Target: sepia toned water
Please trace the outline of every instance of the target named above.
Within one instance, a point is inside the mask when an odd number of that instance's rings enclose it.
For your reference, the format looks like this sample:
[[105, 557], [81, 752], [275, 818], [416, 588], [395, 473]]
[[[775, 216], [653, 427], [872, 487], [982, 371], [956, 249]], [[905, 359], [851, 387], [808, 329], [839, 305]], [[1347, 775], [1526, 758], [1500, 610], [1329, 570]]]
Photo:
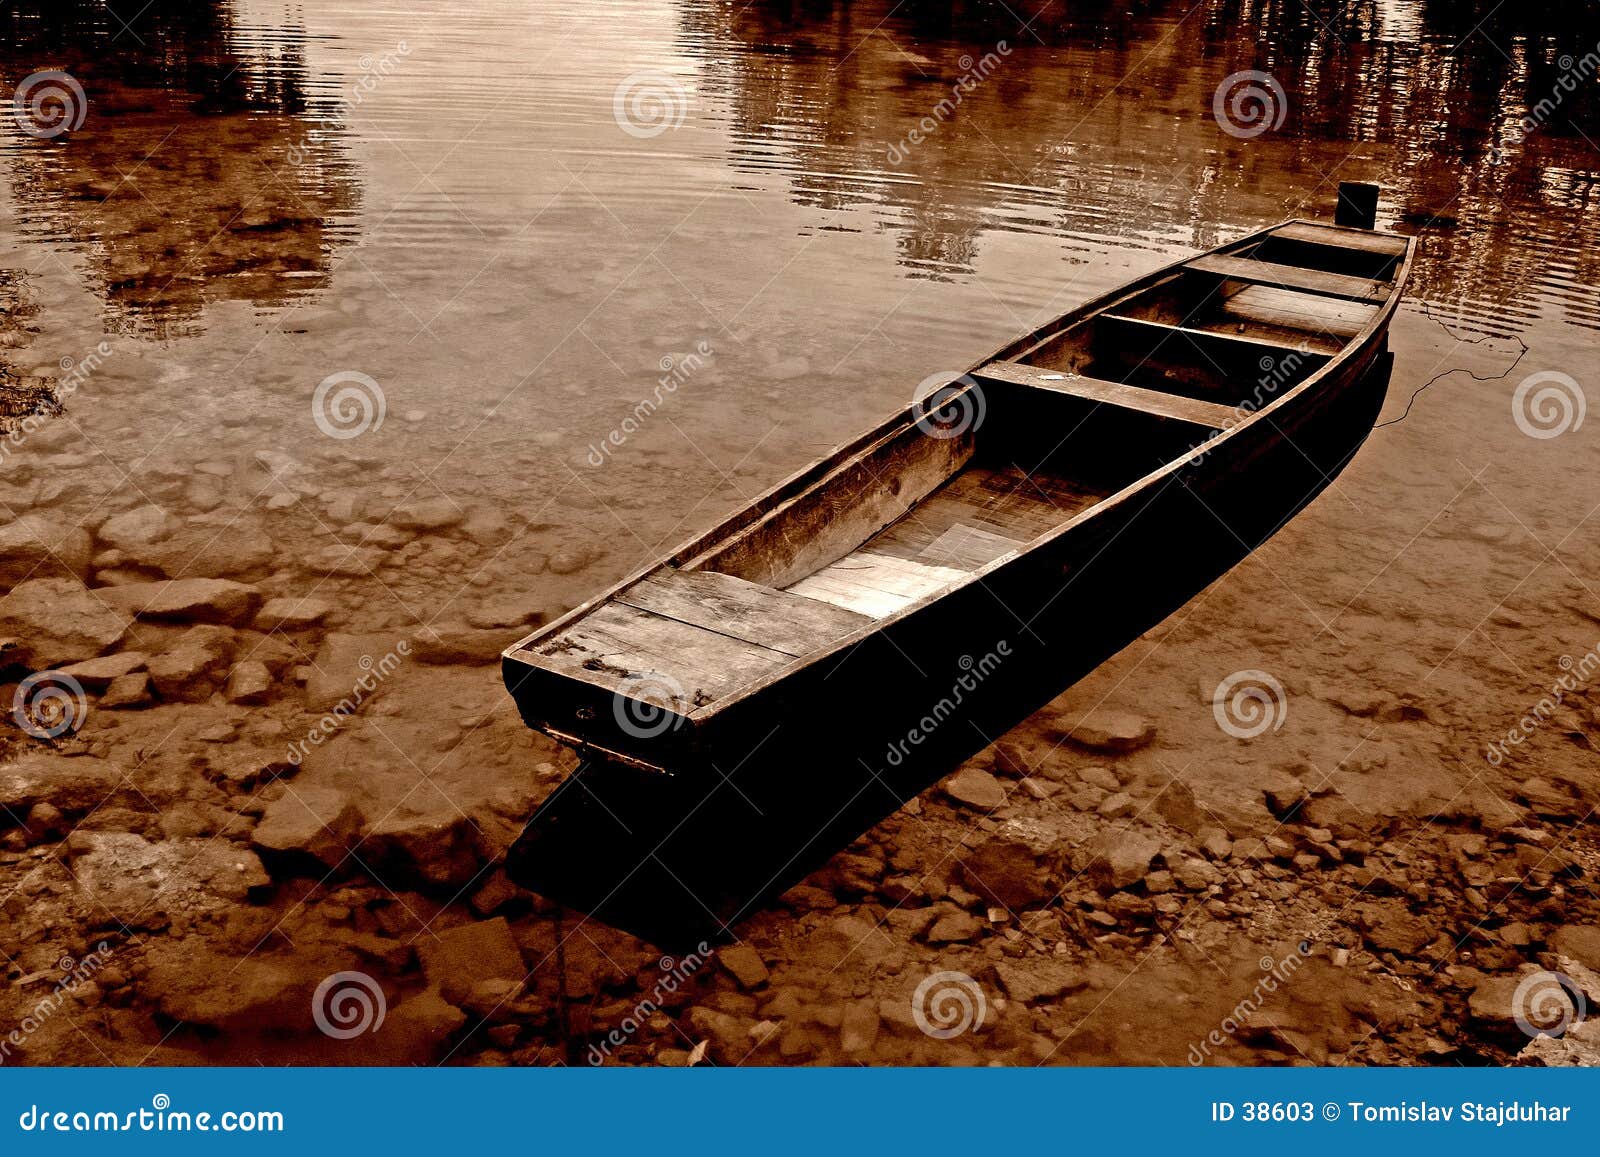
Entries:
[[[1328, 216], [1340, 180], [1381, 184], [1380, 225], [1421, 238], [1416, 270], [1391, 334], [1396, 368], [1380, 426], [1334, 486], [1250, 559], [1063, 698], [1068, 713], [1108, 705], [1154, 720], [1157, 742], [1126, 762], [1140, 782], [1182, 778], [1221, 826], [1251, 832], [1274, 768], [1336, 790], [1367, 814], [1426, 823], [1445, 810], [1479, 817], [1534, 772], [1576, 785], [1597, 712], [1543, 729], [1501, 765], [1484, 754], [1600, 632], [1595, 514], [1600, 336], [1600, 9], [1435, 0], [976, 3], [470, 0], [451, 6], [267, 0], [150, 4], [129, 22], [88, 0], [13, 1], [0, 9], [0, 78], [6, 94], [44, 82], [71, 97], [66, 133], [25, 113], [0, 121], [0, 519], [39, 515], [66, 532], [152, 502], [201, 529], [187, 574], [249, 578], [273, 595], [313, 593], [339, 603], [326, 625], [354, 632], [464, 622], [488, 601], [556, 611], [582, 601], [908, 401], [924, 377], [962, 368], [1044, 321], [1136, 274], [1290, 216]], [[1168, 982], [1128, 971], [1063, 1039], [1057, 1060], [1182, 1063]], [[506, 706], [494, 667], [479, 664], [417, 689], [402, 711], [418, 751], [446, 732], [432, 715]], [[1241, 740], [1214, 718], [1212, 690], [1235, 675], [1268, 672], [1280, 687], [1277, 724]], [[1294, 931], [1293, 916], [1253, 894], [1252, 936]], [[93, 586], [146, 578], [99, 554]], [[478, 618], [515, 639], [517, 616]], [[1195, 964], [1208, 997], [1228, 993]]]
[[[1581, 5], [1559, 22], [1488, 4], [1052, 4], [1025, 26], [1001, 4], [628, 2], [591, 16], [566, 4], [482, 1], [450, 9], [237, 2], [151, 6], [128, 32], [98, 4], [11, 4], [0, 18], [0, 69], [11, 87], [39, 69], [64, 68], [83, 85], [88, 112], [79, 131], [47, 140], [6, 126], [0, 261], [31, 314], [5, 355], [25, 376], [96, 361], [58, 420], [93, 457], [79, 506], [109, 477], [185, 511], [196, 461], [266, 450], [263, 501], [282, 484], [305, 500], [267, 510], [264, 526], [289, 567], [334, 531], [314, 503], [354, 492], [375, 523], [393, 503], [442, 497], [538, 526], [470, 575], [383, 574], [391, 593], [366, 609], [395, 621], [436, 614], [467, 578], [569, 602], [696, 530], [894, 406], [927, 374], [968, 364], [1016, 334], [1141, 270], [1292, 214], [1326, 214], [1339, 179], [1381, 182], [1384, 224], [1424, 238], [1412, 292], [1466, 337], [1552, 334], [1576, 342], [1599, 326], [1593, 82], [1520, 141], [1517, 123], [1600, 36], [1600, 19]], [[1264, 121], [1225, 131], [1212, 99], [1226, 77], [1251, 68], [1271, 76]], [[315, 423], [314, 392], [330, 374], [364, 374], [334, 421], [341, 439]], [[546, 555], [564, 550], [581, 567], [537, 585]], [[14, 511], [47, 498], [1, 482]], [[1515, 442], [1517, 429], [1501, 421], [1485, 438]], [[1470, 381], [1429, 402], [1449, 409]], [[1427, 328], [1409, 309], [1396, 330]]]

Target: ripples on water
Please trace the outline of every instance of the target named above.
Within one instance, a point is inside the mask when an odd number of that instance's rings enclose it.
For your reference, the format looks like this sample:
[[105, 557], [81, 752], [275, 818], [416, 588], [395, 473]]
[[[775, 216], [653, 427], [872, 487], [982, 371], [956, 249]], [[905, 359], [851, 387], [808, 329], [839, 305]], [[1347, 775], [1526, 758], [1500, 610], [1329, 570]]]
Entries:
[[[83, 131], [43, 141], [6, 126], [0, 244], [48, 307], [33, 319], [41, 362], [94, 343], [78, 297], [88, 290], [104, 330], [161, 349], [161, 381], [127, 363], [127, 396], [198, 420], [188, 392], [204, 380], [211, 412], [247, 407], [257, 438], [309, 453], [305, 396], [331, 370], [359, 368], [385, 382], [393, 408], [428, 413], [425, 424], [391, 423], [359, 447], [389, 465], [415, 463], [451, 494], [464, 485], [525, 506], [536, 490], [647, 507], [674, 499], [691, 512], [621, 536], [642, 554], [880, 414], [926, 371], [965, 363], [1020, 331], [1178, 250], [1202, 248], [1289, 214], [1324, 215], [1340, 178], [1381, 182], [1386, 224], [1426, 238], [1414, 290], [1464, 329], [1506, 335], [1538, 321], [1600, 327], [1596, 185], [1600, 120], [1592, 77], [1566, 94], [1561, 81], [1600, 47], [1600, 8], [1408, 0], [1033, 4], [660, 0], [607, 4], [601, 16], [554, 0], [478, 0], [449, 9], [277, 0], [149, 4], [130, 24], [88, 0], [22, 1], [0, 9], [0, 73], [11, 86], [36, 69], [67, 68], [91, 100]], [[601, 479], [578, 464], [654, 383], [659, 362], [708, 337], [717, 362]], [[1248, 140], [1221, 131], [1211, 104], [1222, 78], [1249, 69], [1269, 72], [1284, 92], [1282, 125]], [[677, 99], [659, 136], [623, 133], [613, 110], [618, 84], [642, 71]], [[891, 154], [1000, 40], [1004, 57], [920, 143]], [[94, 404], [126, 407], [105, 422], [150, 452], [164, 439], [140, 411], [110, 397]], [[1524, 141], [1517, 122], [1557, 92], [1561, 103]]]

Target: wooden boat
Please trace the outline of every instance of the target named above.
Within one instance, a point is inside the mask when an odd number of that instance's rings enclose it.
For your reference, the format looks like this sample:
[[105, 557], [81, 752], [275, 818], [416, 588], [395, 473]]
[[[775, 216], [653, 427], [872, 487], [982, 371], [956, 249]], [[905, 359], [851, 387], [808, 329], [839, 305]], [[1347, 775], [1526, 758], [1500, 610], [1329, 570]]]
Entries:
[[514, 879], [561, 902], [666, 945], [712, 937], [1138, 636], [1255, 546], [1328, 484], [1369, 430], [1387, 382], [1387, 330], [1412, 264], [1412, 240], [1369, 230], [1294, 219], [1144, 276], [1029, 333], [960, 375], [946, 375], [888, 420], [769, 490], [745, 509], [504, 652], [504, 678], [527, 723], [577, 750], [585, 761], [533, 818], [507, 863]]

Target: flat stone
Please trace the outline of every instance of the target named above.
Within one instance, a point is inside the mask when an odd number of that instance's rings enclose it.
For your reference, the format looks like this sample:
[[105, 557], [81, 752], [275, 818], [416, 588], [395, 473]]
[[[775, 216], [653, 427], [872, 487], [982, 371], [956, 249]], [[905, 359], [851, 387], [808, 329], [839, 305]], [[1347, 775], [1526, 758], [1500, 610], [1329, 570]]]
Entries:
[[147, 620], [240, 625], [248, 623], [262, 600], [259, 591], [253, 586], [222, 579], [191, 578], [149, 583], [129, 584], [99, 589], [95, 593], [102, 601], [126, 614]]
[[1479, 981], [1468, 996], [1468, 1016], [1483, 1029], [1509, 1042], [1531, 1039], [1519, 1021], [1519, 1017], [1535, 1029], [1573, 1019], [1575, 1012], [1568, 992], [1547, 973], [1530, 981], [1527, 976], [1491, 976]]
[[1131, 713], [1109, 710], [1094, 710], [1086, 717], [1072, 723], [1064, 735], [1068, 741], [1079, 747], [1090, 751], [1117, 754], [1132, 752], [1149, 744], [1154, 739], [1155, 727], [1147, 720]]
[[245, 705], [257, 705], [267, 702], [275, 685], [271, 674], [265, 665], [255, 660], [245, 660], [234, 667], [228, 678], [225, 689], [225, 696], [230, 703]]
[[[1550, 940], [1551, 947], [1560, 954], [1570, 957], [1592, 969], [1600, 972], [1600, 927], [1589, 925], [1565, 925], [1555, 931]], [[1596, 1009], [1596, 1016], [1600, 1019], [1600, 1009]]]
[[18, 816], [24, 815], [36, 804], [48, 804], [64, 812], [83, 812], [99, 807], [125, 782], [126, 777], [121, 768], [107, 760], [85, 756], [68, 757], [30, 749], [13, 762], [0, 767], [0, 810], [10, 811]]
[[73, 875], [91, 916], [99, 923], [123, 924], [136, 928], [198, 925], [247, 900], [253, 890], [266, 888], [271, 882], [255, 853], [230, 842], [205, 838], [170, 838], [152, 842], [129, 832], [76, 832], [68, 839], [73, 852]]
[[302, 630], [322, 622], [335, 608], [331, 601], [311, 596], [274, 598], [265, 602], [257, 613], [253, 623], [255, 629], [269, 633], [278, 630]]
[[703, 1006], [694, 1006], [685, 1012], [682, 1024], [683, 1031], [697, 1046], [704, 1041], [711, 1059], [722, 1066], [737, 1066], [748, 1056], [753, 1047], [749, 1034], [756, 1022], [753, 1018], [741, 1017]]
[[718, 963], [739, 985], [742, 989], [749, 990], [757, 988], [766, 983], [769, 978], [768, 968], [757, 951], [748, 945], [740, 944], [720, 949], [717, 954]]
[[955, 801], [971, 808], [982, 811], [992, 811], [1004, 804], [1007, 797], [1006, 790], [997, 778], [987, 771], [973, 767], [964, 767], [946, 779], [942, 786], [946, 794]]
[[102, 544], [122, 551], [130, 557], [139, 558], [146, 548], [171, 536], [182, 524], [182, 520], [157, 505], [144, 505], [111, 517], [98, 528], [97, 537]]
[[959, 910], [947, 913], [937, 919], [929, 930], [926, 938], [929, 944], [961, 942], [969, 941], [979, 936], [985, 926], [971, 913]]
[[457, 525], [465, 518], [466, 512], [457, 504], [448, 498], [442, 497], [403, 504], [392, 511], [386, 521], [404, 529], [418, 531], [437, 531]]
[[142, 708], [153, 704], [149, 674], [145, 672], [137, 672], [117, 677], [108, 684], [97, 706], [102, 708], [117, 709]]
[[412, 650], [411, 643], [397, 633], [351, 634], [335, 632], [326, 636], [312, 664], [312, 675], [307, 679], [305, 690], [307, 708], [313, 712], [327, 712], [342, 704], [349, 709], [344, 714], [353, 714], [381, 692], [384, 682], [397, 666], [403, 664]]
[[21, 582], [0, 600], [0, 639], [12, 639], [3, 660], [34, 670], [54, 668], [95, 657], [112, 648], [128, 629], [132, 618], [103, 602], [73, 578], [43, 578]]
[[282, 796], [269, 804], [252, 833], [252, 840], [256, 847], [270, 854], [294, 858], [309, 857], [330, 870], [339, 867], [358, 842], [365, 820], [360, 807], [342, 791], [310, 785], [289, 786]]
[[61, 520], [30, 513], [10, 520], [0, 526], [0, 590], [5, 590], [33, 578], [58, 577], [85, 579], [89, 573], [93, 546], [88, 532]]
[[543, 609], [527, 599], [499, 599], [480, 602], [469, 608], [466, 617], [469, 627], [481, 629], [509, 630], [524, 627], [530, 628], [544, 621]]
[[139, 670], [145, 666], [148, 657], [144, 652], [129, 651], [88, 660], [62, 668], [61, 673], [73, 678], [90, 691], [103, 691], [116, 679]]
[[423, 662], [434, 665], [481, 665], [498, 662], [503, 651], [518, 639], [517, 629], [477, 629], [462, 624], [436, 623], [418, 630], [414, 643], [416, 656]]
[[840, 1047], [846, 1054], [868, 1053], [876, 1043], [880, 1028], [880, 1016], [876, 1003], [868, 998], [848, 1003], [843, 1010], [840, 1026]]
[[159, 941], [148, 951], [146, 972], [139, 984], [139, 991], [166, 1016], [183, 1023], [239, 1033], [260, 1032], [264, 1027], [312, 1029], [311, 1000], [321, 974], [308, 976], [300, 961], [272, 959], [256, 954], [238, 956], [214, 952], [197, 937], [193, 940]]
[[1152, 859], [1162, 851], [1162, 843], [1156, 837], [1136, 832], [1109, 833], [1095, 842], [1089, 868], [1089, 875], [1102, 885], [1113, 890], [1127, 888], [1143, 879], [1149, 870]]
[[473, 987], [483, 981], [500, 980], [521, 984], [527, 976], [527, 969], [509, 926], [502, 917], [456, 926], [418, 943], [418, 953], [425, 975], [447, 1001], [460, 1005], [469, 1000]]
[[230, 667], [235, 649], [233, 633], [225, 627], [210, 625], [197, 625], [185, 632], [168, 650], [150, 658], [147, 664], [150, 681], [162, 698], [170, 701], [203, 702], [221, 686]]
[[1002, 961], [995, 965], [996, 977], [1009, 998], [1026, 1004], [1045, 999], [1055, 999], [1088, 987], [1088, 978], [1081, 967], [1050, 959], [1029, 959], [1024, 961]]

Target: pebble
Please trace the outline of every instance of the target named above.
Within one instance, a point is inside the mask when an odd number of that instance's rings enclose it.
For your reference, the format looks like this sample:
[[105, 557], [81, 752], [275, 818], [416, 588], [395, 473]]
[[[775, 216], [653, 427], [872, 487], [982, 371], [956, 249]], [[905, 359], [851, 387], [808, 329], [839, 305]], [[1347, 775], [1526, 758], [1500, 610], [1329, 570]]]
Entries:
[[1007, 791], [997, 778], [988, 772], [976, 767], [964, 767], [946, 779], [942, 785], [944, 792], [952, 799], [968, 807], [985, 812], [994, 810], [1006, 803]]

